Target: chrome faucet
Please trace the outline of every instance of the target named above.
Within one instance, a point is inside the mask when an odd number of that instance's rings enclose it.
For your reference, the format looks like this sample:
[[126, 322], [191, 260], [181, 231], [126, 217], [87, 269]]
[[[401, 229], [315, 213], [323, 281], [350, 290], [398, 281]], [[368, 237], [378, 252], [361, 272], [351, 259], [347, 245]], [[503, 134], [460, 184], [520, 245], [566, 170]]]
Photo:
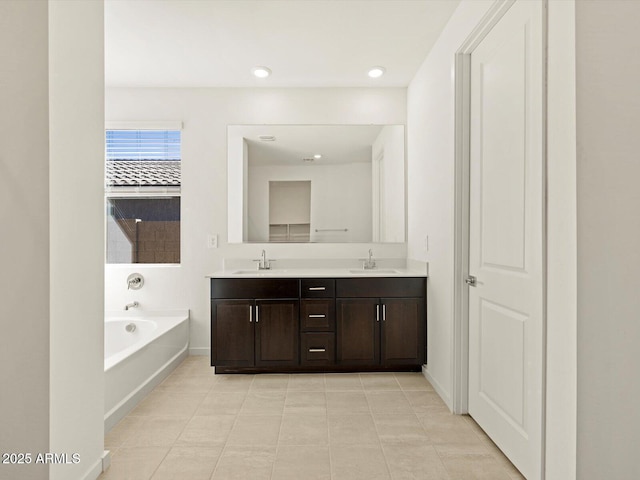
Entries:
[[276, 260], [268, 260], [266, 255], [266, 251], [263, 249], [261, 252], [261, 258], [259, 259], [255, 259], [254, 261], [258, 262], [257, 267], [258, 270], [267, 270], [271, 269], [271, 262]]
[[369, 249], [368, 254], [368, 259], [364, 259], [363, 262], [363, 269], [375, 269], [376, 267], [376, 263], [373, 257], [372, 249]]
[[124, 310], [127, 311], [131, 308], [135, 308], [139, 307], [139, 303], [137, 301], [133, 301], [135, 302], [130, 303], [126, 305], [125, 304]]

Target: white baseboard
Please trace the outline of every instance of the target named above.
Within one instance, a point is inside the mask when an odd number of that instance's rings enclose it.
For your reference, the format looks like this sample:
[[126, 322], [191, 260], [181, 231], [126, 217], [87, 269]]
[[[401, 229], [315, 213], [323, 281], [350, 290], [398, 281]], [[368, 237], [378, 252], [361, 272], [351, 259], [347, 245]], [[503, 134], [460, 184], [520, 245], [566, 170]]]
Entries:
[[96, 480], [100, 476], [103, 471], [103, 457], [96, 460], [96, 461], [82, 478], [82, 480]]
[[189, 355], [192, 356], [209, 356], [210, 354], [210, 348], [206, 347], [190, 347], [189, 350]]
[[451, 412], [453, 412], [453, 405], [451, 397], [437, 380], [432, 376], [427, 367], [427, 365], [422, 365], [422, 372], [423, 376], [427, 379], [434, 389], [445, 403]]
[[102, 457], [102, 472], [104, 472], [110, 467], [111, 463], [111, 454], [109, 450], [105, 450]]

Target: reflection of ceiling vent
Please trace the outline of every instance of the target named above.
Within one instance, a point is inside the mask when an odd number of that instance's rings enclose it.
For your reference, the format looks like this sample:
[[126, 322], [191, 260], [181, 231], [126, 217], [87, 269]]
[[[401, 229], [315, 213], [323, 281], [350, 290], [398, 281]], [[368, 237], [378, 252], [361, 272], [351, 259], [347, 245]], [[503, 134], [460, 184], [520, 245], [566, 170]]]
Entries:
[[309, 158], [302, 158], [303, 162], [307, 163], [311, 163], [315, 161], [316, 160], [312, 157], [307, 157]]
[[275, 141], [276, 139], [276, 137], [272, 135], [259, 135], [260, 136], [258, 138], [262, 141]]

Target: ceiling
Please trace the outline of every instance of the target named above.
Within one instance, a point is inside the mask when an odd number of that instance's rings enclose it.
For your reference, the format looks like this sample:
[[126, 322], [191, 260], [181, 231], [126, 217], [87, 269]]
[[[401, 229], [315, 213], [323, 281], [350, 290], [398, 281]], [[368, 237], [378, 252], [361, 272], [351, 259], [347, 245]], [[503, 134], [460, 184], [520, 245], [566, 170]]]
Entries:
[[[299, 166], [308, 166], [362, 162], [371, 162], [372, 145], [382, 129], [383, 125], [243, 125], [241, 126], [230, 126], [234, 134], [241, 136], [247, 141], [249, 165], [255, 166], [276, 165]], [[314, 154], [321, 154], [323, 158], [310, 162], [304, 162], [303, 158], [313, 158]], [[263, 141], [258, 138], [262, 135], [271, 135], [275, 137], [275, 141]]]
[[[406, 87], [438, 37], [460, 0], [105, 0], [105, 80], [107, 86], [171, 87]], [[260, 65], [268, 66], [273, 73], [268, 79], [256, 79], [251, 73], [251, 68]], [[370, 79], [366, 74], [369, 67], [383, 65], [387, 71], [380, 79]]]

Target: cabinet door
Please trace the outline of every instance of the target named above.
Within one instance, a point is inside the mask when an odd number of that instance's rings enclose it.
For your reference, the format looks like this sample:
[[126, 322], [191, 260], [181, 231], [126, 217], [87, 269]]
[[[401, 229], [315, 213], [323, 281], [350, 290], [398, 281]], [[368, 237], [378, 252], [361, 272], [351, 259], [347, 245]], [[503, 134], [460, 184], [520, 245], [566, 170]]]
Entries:
[[378, 299], [370, 298], [353, 298], [347, 299], [341, 298], [336, 300], [337, 319], [337, 330], [336, 334], [337, 346], [337, 360], [340, 365], [377, 365], [380, 361], [380, 339], [379, 316], [379, 306]]
[[382, 298], [381, 303], [382, 312], [381, 333], [381, 347], [382, 357], [381, 361], [383, 365], [418, 365], [424, 363], [425, 327], [425, 317], [424, 300], [420, 298]]
[[255, 330], [256, 346], [256, 366], [293, 366], [299, 364], [299, 302], [295, 300], [261, 300], [256, 302]]
[[211, 305], [211, 350], [212, 365], [227, 366], [254, 366], [254, 331], [253, 314], [254, 302], [250, 300], [212, 300]]

